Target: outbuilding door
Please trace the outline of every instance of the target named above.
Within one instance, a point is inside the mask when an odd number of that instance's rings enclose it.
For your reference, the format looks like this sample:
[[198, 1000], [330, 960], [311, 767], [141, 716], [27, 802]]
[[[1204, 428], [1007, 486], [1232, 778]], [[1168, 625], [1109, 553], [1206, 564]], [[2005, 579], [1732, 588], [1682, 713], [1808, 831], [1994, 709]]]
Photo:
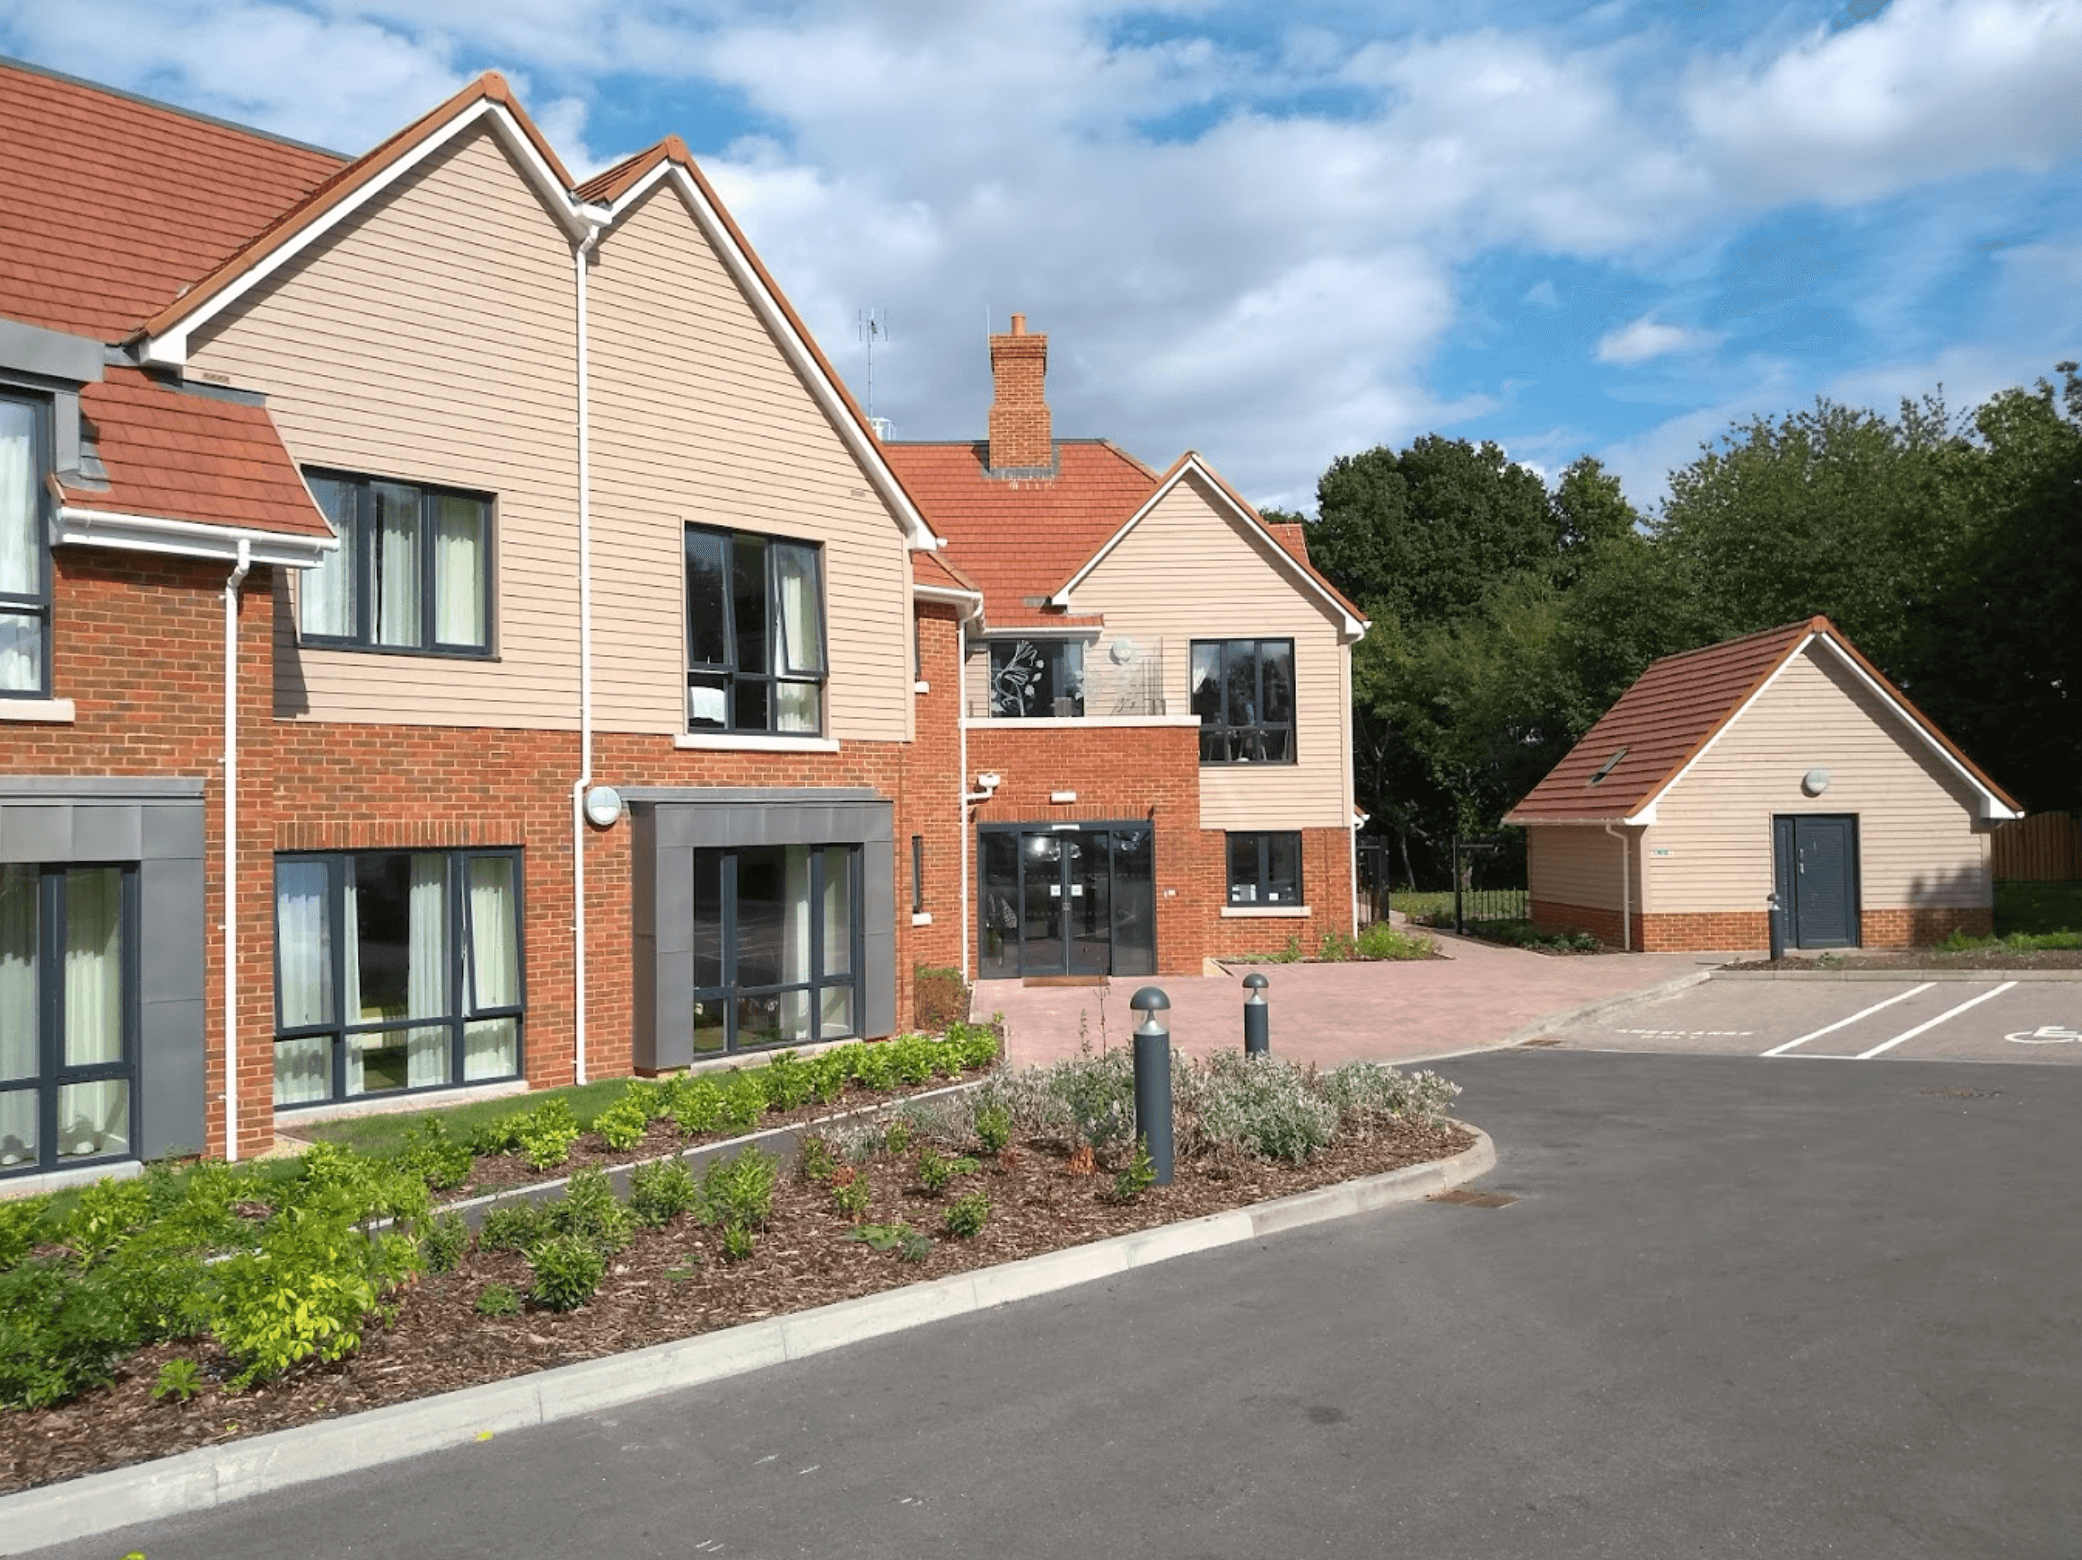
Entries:
[[1785, 909], [1788, 944], [1802, 948], [1855, 947], [1859, 942], [1857, 822], [1855, 815], [1787, 815], [1774, 818], [1776, 884], [1780, 903]]

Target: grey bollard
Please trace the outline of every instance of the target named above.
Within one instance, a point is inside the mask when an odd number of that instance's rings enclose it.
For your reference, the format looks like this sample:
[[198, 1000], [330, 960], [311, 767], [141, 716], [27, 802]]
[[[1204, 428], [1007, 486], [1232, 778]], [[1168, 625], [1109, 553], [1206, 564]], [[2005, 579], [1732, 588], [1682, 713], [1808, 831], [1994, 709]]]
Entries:
[[1244, 1005], [1244, 1048], [1246, 1055], [1263, 1055], [1269, 1053], [1269, 1008], [1264, 993], [1270, 981], [1262, 972], [1253, 971], [1245, 977], [1243, 983], [1249, 992]]
[[1774, 962], [1783, 958], [1785, 951], [1782, 907], [1777, 893], [1773, 891], [1768, 897], [1769, 957]]
[[1138, 989], [1130, 999], [1131, 1009], [1144, 1015], [1144, 1021], [1134, 1033], [1134, 1060], [1136, 1133], [1146, 1146], [1158, 1186], [1172, 1183], [1174, 1164], [1170, 1032], [1159, 1023], [1158, 1014], [1172, 1006], [1164, 991], [1152, 985]]

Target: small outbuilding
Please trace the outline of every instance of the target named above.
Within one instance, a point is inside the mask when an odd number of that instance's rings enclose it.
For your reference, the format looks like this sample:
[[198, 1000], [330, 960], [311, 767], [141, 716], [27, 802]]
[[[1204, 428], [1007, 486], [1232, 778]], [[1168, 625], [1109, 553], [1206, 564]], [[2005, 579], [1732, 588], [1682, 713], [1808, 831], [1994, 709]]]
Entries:
[[1645, 951], [1762, 948], [1769, 942], [1768, 905], [1774, 890], [1785, 909], [1787, 946], [1811, 949], [1928, 945], [1955, 930], [1984, 935], [1992, 930], [1990, 830], [2022, 814], [2016, 803], [1915, 707], [1823, 616], [1662, 659], [1653, 664], [1504, 821], [1526, 827], [1532, 920], [1545, 929], [1586, 930], [1611, 945]]

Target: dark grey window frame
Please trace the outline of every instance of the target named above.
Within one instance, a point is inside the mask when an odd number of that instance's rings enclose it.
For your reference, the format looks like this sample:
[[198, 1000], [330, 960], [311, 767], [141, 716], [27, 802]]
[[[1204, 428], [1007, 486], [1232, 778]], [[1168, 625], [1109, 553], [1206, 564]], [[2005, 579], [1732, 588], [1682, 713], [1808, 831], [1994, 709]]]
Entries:
[[[140, 1158], [142, 1099], [139, 1063], [141, 1027], [141, 925], [137, 862], [72, 861], [37, 864], [38, 880], [38, 1071], [33, 1081], [8, 1080], [9, 1093], [33, 1087], [38, 1093], [37, 1158], [21, 1165], [0, 1168], [0, 1179]], [[64, 980], [51, 978], [51, 971], [62, 970], [65, 951], [65, 875], [70, 869], [115, 867], [121, 872], [122, 1012], [122, 1057], [118, 1062], [71, 1067], [64, 1064]], [[127, 1150], [90, 1156], [59, 1156], [58, 1098], [64, 1085], [120, 1079], [129, 1082]]]
[[[718, 688], [722, 692], [725, 720], [720, 724], [693, 721], [691, 709], [683, 709], [683, 723], [689, 732], [764, 735], [801, 738], [823, 738], [829, 722], [830, 644], [824, 544], [811, 540], [686, 522], [683, 529], [683, 610], [686, 618], [684, 637], [688, 690], [701, 686]], [[813, 676], [783, 673], [779, 668], [777, 625], [781, 619], [780, 585], [775, 562], [777, 545], [806, 549], [815, 560], [819, 642], [817, 660], [823, 670]], [[740, 667], [734, 590], [729, 587], [737, 544], [744, 539], [762, 544], [766, 610], [764, 670]], [[726, 586], [721, 600], [724, 661], [696, 660], [692, 554], [695, 537], [719, 539], [724, 546]], [[781, 685], [814, 685], [818, 691], [818, 723], [815, 731], [779, 728]], [[739, 686], [764, 684], [765, 725], [740, 725], [737, 720]]]
[[[1226, 901], [1229, 906], [1299, 908], [1307, 905], [1302, 833], [1296, 830], [1274, 831], [1227, 831], [1224, 842]], [[1268, 896], [1272, 885], [1271, 864], [1271, 842], [1276, 839], [1293, 840], [1295, 869], [1292, 900], [1273, 900]], [[1255, 897], [1244, 901], [1235, 898], [1236, 890], [1244, 881], [1234, 875], [1234, 844], [1241, 839], [1254, 841], [1256, 864], [1254, 876], [1247, 881], [1255, 890]]]
[[911, 838], [912, 908], [913, 915], [924, 912], [924, 869], [925, 841], [924, 836], [914, 834]]
[[0, 399], [27, 406], [33, 418], [33, 476], [35, 509], [32, 521], [36, 529], [40, 588], [34, 596], [0, 592], [0, 612], [37, 617], [41, 623], [38, 685], [29, 689], [0, 689], [0, 698], [42, 700], [52, 697], [54, 620], [53, 567], [49, 537], [50, 520], [48, 479], [53, 467], [53, 412], [51, 396], [29, 393], [9, 383], [0, 383]]
[[[330, 635], [307, 632], [303, 627], [300, 585], [297, 619], [298, 642], [315, 648], [346, 649], [376, 654], [475, 660], [494, 660], [497, 640], [496, 605], [497, 507], [494, 495], [483, 491], [426, 484], [405, 479], [319, 468], [306, 468], [305, 478], [347, 484], [356, 494], [350, 535], [341, 536], [341, 551], [352, 561], [356, 627], [352, 635]], [[367, 534], [374, 522], [372, 490], [377, 485], [411, 488], [420, 494], [419, 568], [421, 644], [409, 646], [384, 644], [374, 641], [374, 598]], [[438, 641], [436, 634], [435, 544], [434, 501], [443, 497], [473, 500], [485, 506], [483, 602], [484, 644], [464, 645]]]
[[[781, 996], [794, 991], [808, 991], [814, 1027], [822, 1031], [817, 998], [819, 992], [843, 985], [852, 987], [852, 1022], [849, 1035], [831, 1038], [858, 1039], [865, 1033], [865, 852], [859, 842], [834, 841], [800, 846], [809, 852], [809, 980], [747, 986], [733, 980], [738, 964], [738, 866], [742, 851], [789, 847], [740, 844], [699, 847], [694, 852], [696, 871], [703, 856], [720, 856], [720, 973], [726, 977], [719, 985], [692, 985], [693, 1003], [720, 1002], [725, 1006], [724, 1044], [721, 1051], [695, 1052], [696, 1058], [780, 1049], [823, 1042], [824, 1036], [776, 1040], [756, 1045], [740, 1044], [737, 1005], [742, 1000]], [[852, 861], [848, 975], [842, 980], [827, 979], [823, 970], [825, 851], [849, 851]]]
[[[1265, 660], [1257, 647], [1285, 645], [1290, 678], [1289, 701], [1296, 699], [1297, 689], [1292, 686], [1295, 640], [1281, 637], [1240, 637], [1227, 639], [1196, 639], [1191, 642], [1188, 666], [1189, 706], [1196, 705], [1198, 689], [1192, 684], [1193, 666], [1202, 647], [1219, 646], [1218, 683], [1221, 690], [1221, 719], [1212, 720], [1195, 708], [1201, 719], [1201, 765], [1206, 766], [1241, 764], [1293, 765], [1298, 762], [1297, 720], [1292, 714], [1286, 721], [1269, 721], [1261, 718], [1265, 705]], [[1229, 659], [1234, 647], [1250, 645], [1254, 669], [1254, 708], [1262, 714], [1258, 720], [1245, 724], [1233, 724], [1227, 719]], [[1285, 733], [1286, 757], [1278, 759], [1232, 755], [1232, 749], [1248, 745], [1256, 738], [1262, 753], [1264, 733]], [[1210, 757], [1210, 739], [1222, 746], [1226, 756]]]
[[[323, 861], [328, 864], [327, 907], [331, 935], [332, 989], [339, 1004], [346, 989], [344, 922], [346, 869], [357, 858], [370, 856], [440, 854], [449, 858], [447, 924], [451, 930], [447, 964], [448, 1013], [438, 1018], [416, 1018], [405, 1023], [392, 1019], [348, 1021], [343, 1005], [332, 1023], [286, 1027], [281, 1024], [281, 938], [274, 936], [275, 1025], [270, 1043], [324, 1036], [331, 1038], [330, 1073], [331, 1091], [325, 1099], [274, 1104], [279, 1115], [367, 1099], [391, 1099], [410, 1094], [488, 1085], [527, 1076], [527, 949], [523, 850], [517, 847], [438, 847], [422, 850], [407, 847], [346, 851], [277, 851], [274, 863]], [[476, 857], [502, 857], [513, 861], [518, 1003], [482, 1009], [468, 1008], [463, 983], [465, 953], [472, 935], [468, 902], [466, 862]], [[351, 1094], [344, 1093], [346, 1040], [352, 1034], [447, 1026], [451, 1033], [449, 1078], [441, 1083]], [[467, 1023], [509, 1017], [516, 1021], [516, 1065], [513, 1073], [464, 1081], [464, 1036]]]

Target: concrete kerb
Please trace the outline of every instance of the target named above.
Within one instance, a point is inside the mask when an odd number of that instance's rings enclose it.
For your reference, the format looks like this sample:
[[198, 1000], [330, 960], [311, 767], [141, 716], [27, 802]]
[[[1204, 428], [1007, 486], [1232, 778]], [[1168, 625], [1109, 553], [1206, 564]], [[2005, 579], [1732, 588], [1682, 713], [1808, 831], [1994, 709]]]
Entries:
[[2020, 981], [2082, 981], [2082, 968], [2025, 968], [2006, 967], [1923, 969], [1905, 967], [1897, 969], [1872, 968], [1767, 970], [1714, 969], [1708, 972], [1714, 980], [1760, 981], [1913, 982]]
[[1424, 1199], [1490, 1172], [1497, 1160], [1488, 1134], [1468, 1126], [1478, 1141], [1458, 1155], [1279, 1199], [690, 1338], [259, 1436], [0, 1497], [0, 1554], [16, 1554], [473, 1442], [804, 1358], [861, 1341], [1084, 1284], [1162, 1261], [1328, 1220]]
[[1520, 1027], [1493, 1044], [1450, 1054], [1463, 1055], [1479, 1051], [1511, 1048], [1570, 1024], [1620, 1011], [1673, 994], [1704, 982], [1714, 973], [1711, 969], [1699, 969], [1638, 989], [1601, 998], [1561, 1012], [1544, 1016]]

